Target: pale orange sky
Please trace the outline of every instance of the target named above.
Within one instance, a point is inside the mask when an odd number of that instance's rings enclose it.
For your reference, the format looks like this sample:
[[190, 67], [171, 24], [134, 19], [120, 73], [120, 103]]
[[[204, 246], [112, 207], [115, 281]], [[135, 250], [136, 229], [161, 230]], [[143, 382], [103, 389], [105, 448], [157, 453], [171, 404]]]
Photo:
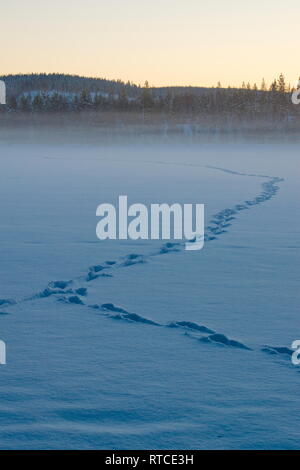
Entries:
[[300, 47], [299, 30], [300, 0], [288, 0], [284, 2], [277, 0], [253, 0], [247, 3], [236, 0], [216, 0], [212, 1], [192, 0], [81, 0], [10, 0], [1, 5], [0, 23], [1, 57], [0, 74], [42, 72], [57, 72], [126, 80], [142, 84], [146, 79], [154, 86], [174, 85], [215, 86], [219, 79], [223, 86], [238, 86], [244, 81], [260, 84], [263, 76], [268, 84], [283, 71], [288, 82], [294, 83], [300, 75], [299, 53]]

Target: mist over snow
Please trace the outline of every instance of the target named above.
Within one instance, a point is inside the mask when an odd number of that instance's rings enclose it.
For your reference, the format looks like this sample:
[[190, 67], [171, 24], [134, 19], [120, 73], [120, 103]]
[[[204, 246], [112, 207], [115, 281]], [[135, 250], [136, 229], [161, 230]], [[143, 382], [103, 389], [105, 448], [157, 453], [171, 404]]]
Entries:
[[[278, 137], [263, 139], [259, 136], [205, 135], [202, 140], [186, 133], [133, 134], [116, 138], [110, 135], [73, 124], [63, 127], [5, 126], [0, 132], [1, 203], [0, 338], [7, 344], [7, 366], [1, 366], [0, 402], [1, 406], [0, 448], [5, 449], [181, 449], [263, 449], [296, 449], [299, 444], [299, 369], [291, 364], [291, 343], [299, 337], [299, 241], [296, 235], [299, 231], [299, 142]], [[205, 203], [205, 245], [202, 251], [186, 251], [179, 241], [132, 240], [98, 240], [96, 236], [96, 207], [105, 201], [116, 205], [119, 195], [127, 195], [130, 203]]]

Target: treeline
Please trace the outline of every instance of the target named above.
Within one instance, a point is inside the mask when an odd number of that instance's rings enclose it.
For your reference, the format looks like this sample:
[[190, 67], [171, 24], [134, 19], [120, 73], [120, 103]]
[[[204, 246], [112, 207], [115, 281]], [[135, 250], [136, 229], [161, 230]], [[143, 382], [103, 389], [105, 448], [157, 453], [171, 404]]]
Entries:
[[161, 88], [151, 88], [147, 81], [143, 87], [127, 82], [113, 81], [55, 74], [46, 75], [24, 75], [0, 77], [7, 85], [7, 105], [1, 109], [8, 112], [29, 112], [48, 113], [52, 112], [111, 111], [137, 111], [145, 113], [149, 111], [163, 112], [168, 114], [209, 115], [216, 115], [250, 117], [272, 117], [282, 119], [292, 119], [299, 116], [300, 107], [293, 105], [291, 99], [291, 88], [286, 83], [282, 74], [268, 87], [263, 79], [261, 86], [247, 84], [243, 83], [241, 88], [223, 88], [219, 82], [216, 88], [175, 87]]

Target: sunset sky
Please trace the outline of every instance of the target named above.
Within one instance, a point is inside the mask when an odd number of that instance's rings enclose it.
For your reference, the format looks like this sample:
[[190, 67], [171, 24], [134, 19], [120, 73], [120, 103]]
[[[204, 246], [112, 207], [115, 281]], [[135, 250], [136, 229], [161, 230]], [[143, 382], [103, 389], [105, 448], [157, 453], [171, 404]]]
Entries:
[[300, 75], [300, 35], [300, 1], [256, 0], [249, 2], [237, 0], [152, 0], [10, 0], [2, 2], [0, 22], [1, 56], [0, 74], [42, 72], [56, 72], [128, 80], [138, 83], [148, 80], [152, 86], [174, 85], [215, 86], [220, 79], [223, 86], [241, 84], [243, 80], [260, 85], [262, 77], [269, 83], [282, 72], [293, 85]]

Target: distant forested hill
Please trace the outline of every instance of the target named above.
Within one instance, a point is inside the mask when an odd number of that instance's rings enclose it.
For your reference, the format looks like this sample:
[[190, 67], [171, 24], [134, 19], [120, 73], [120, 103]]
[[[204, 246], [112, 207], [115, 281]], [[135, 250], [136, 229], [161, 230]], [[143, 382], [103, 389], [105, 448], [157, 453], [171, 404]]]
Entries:
[[124, 90], [132, 97], [137, 96], [138, 88], [139, 87], [129, 82], [125, 83], [120, 80], [110, 80], [99, 78], [89, 78], [75, 75], [55, 74], [20, 74], [18, 75], [14, 75], [0, 76], [1, 80], [5, 81], [7, 89], [8, 96], [13, 96], [17, 97], [24, 93], [33, 92], [51, 92], [55, 91], [65, 93], [79, 93], [84, 90], [95, 93], [100, 92], [117, 94]]

